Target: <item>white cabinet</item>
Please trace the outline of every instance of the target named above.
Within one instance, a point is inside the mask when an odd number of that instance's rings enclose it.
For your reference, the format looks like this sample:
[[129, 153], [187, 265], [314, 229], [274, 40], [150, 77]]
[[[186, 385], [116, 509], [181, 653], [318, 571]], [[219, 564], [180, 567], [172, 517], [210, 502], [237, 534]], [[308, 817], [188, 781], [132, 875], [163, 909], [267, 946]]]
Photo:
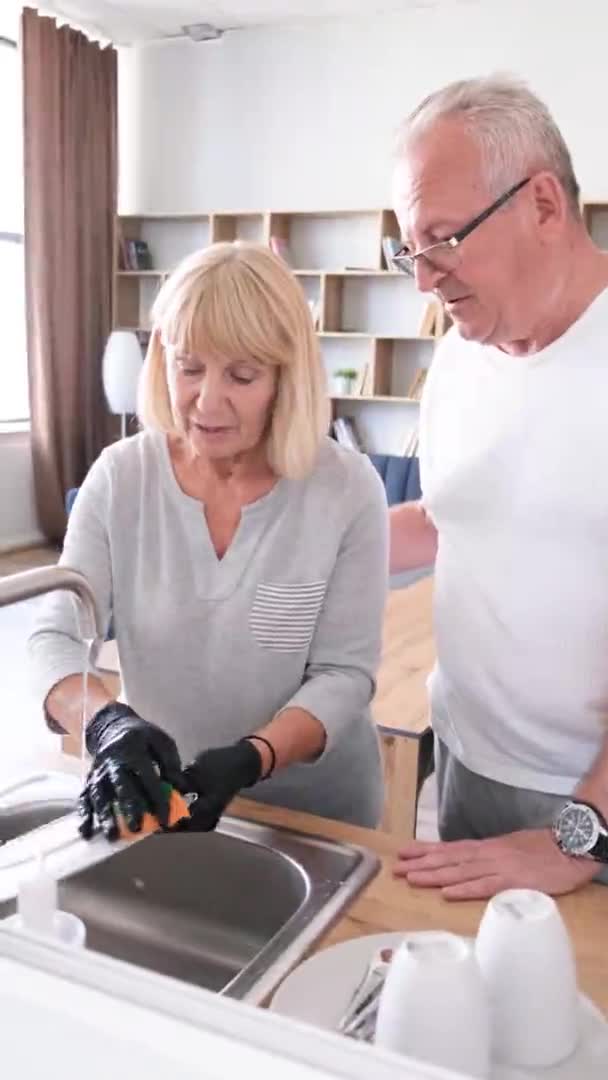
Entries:
[[455, 1075], [437, 1072], [331, 1034], [315, 1031], [269, 1012], [220, 997], [86, 951], [70, 951], [22, 938], [0, 927], [0, 1045], [4, 1070], [23, 1080], [38, 1080], [42, 1077], [59, 1077], [63, 1080], [169, 1080], [256, 1080], [350, 1080], [459, 1080]]

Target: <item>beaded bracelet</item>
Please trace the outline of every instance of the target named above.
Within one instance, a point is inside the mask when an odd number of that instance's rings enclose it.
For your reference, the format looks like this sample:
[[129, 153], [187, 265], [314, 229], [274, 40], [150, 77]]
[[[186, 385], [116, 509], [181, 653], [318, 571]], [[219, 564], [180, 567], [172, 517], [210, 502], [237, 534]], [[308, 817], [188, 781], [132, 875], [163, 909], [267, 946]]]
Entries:
[[266, 780], [272, 776], [276, 765], [276, 752], [271, 742], [263, 736], [257, 735], [250, 735], [246, 737], [249, 740], [256, 740], [264, 743], [269, 748], [271, 755], [271, 763], [269, 768], [265, 774], [260, 779], [261, 781]]

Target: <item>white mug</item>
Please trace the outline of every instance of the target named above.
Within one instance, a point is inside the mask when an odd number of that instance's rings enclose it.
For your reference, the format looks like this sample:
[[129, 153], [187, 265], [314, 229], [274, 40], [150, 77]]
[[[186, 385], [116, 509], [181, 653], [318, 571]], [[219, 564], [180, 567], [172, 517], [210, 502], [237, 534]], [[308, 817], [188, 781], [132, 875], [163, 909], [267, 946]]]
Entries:
[[75, 948], [84, 948], [86, 944], [86, 927], [83, 921], [76, 915], [58, 909], [52, 913], [52, 931], [48, 935], [36, 930], [32, 931], [26, 925], [19, 914], [12, 915], [2, 920], [2, 925], [6, 926], [23, 933], [32, 933], [36, 936], [40, 936], [49, 941], [58, 941], [65, 945]]
[[490, 1005], [493, 1058], [501, 1064], [532, 1068], [550, 1067], [564, 1060], [574, 1052], [579, 1039], [579, 1007], [575, 960], [567, 931], [554, 900], [543, 893], [532, 890], [514, 889], [497, 894], [488, 904], [479, 927], [475, 949], [478, 964], [486, 984]]
[[375, 1037], [376, 1044], [408, 1055], [413, 1058], [484, 1080], [488, 1077], [490, 1066], [490, 1032], [488, 1004], [484, 986], [471, 945], [467, 940], [447, 932], [422, 931], [406, 934], [391, 962], [380, 998]]

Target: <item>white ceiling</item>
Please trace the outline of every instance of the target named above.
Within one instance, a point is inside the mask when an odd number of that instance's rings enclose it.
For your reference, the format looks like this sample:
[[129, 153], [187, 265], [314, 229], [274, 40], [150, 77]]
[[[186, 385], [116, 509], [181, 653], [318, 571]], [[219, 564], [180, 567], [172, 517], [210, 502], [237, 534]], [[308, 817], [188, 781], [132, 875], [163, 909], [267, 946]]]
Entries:
[[[416, 8], [431, 8], [448, 0], [385, 0], [381, 3], [370, 0], [177, 0], [173, 3], [169, 0], [61, 0], [46, 2], [42, 0], [40, 6], [119, 44], [181, 36], [185, 25], [203, 22], [210, 23], [218, 29], [231, 30], [259, 25], [298, 22], [313, 19], [371, 16], [376, 14], [402, 12]], [[476, 0], [450, 0], [451, 3], [470, 3]]]

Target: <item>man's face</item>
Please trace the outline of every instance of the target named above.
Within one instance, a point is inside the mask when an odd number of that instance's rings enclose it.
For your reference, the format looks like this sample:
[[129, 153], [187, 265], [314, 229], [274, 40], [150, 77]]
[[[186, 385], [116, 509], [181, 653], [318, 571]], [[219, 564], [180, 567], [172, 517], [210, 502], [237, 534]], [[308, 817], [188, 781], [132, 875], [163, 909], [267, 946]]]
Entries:
[[[436, 292], [463, 338], [497, 345], [526, 337], [534, 322], [542, 246], [535, 225], [532, 199], [528, 185], [473, 231], [454, 252], [456, 261], [453, 269], [446, 271], [435, 269], [423, 258], [416, 261], [416, 283], [421, 292]], [[413, 252], [450, 237], [490, 205], [501, 192], [490, 191], [484, 178], [480, 151], [457, 117], [439, 121], [426, 133], [413, 142], [395, 170], [393, 186], [393, 203], [405, 243]]]

